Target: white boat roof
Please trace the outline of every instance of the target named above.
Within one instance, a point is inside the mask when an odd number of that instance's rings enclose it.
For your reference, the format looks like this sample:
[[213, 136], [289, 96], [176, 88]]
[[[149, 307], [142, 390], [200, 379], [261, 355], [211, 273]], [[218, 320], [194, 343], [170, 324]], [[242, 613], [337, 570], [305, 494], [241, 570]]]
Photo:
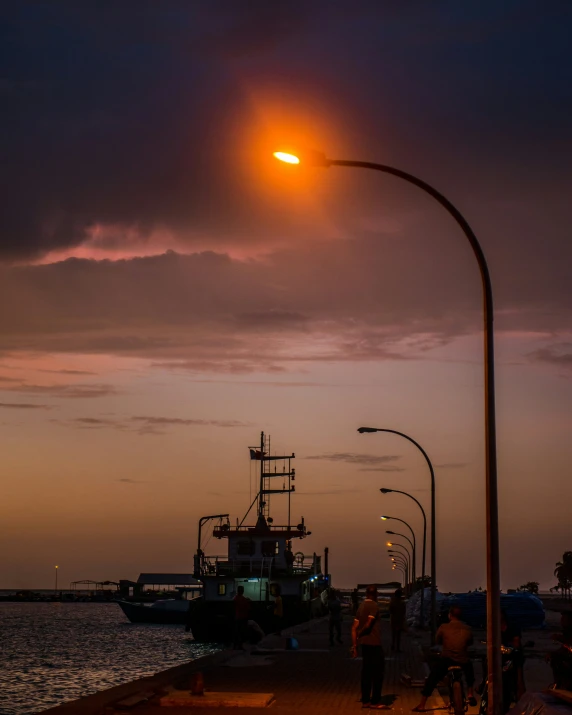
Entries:
[[194, 578], [191, 574], [169, 573], [141, 573], [137, 580], [137, 584], [144, 585], [160, 585], [183, 586], [187, 586], [200, 585], [200, 581]]

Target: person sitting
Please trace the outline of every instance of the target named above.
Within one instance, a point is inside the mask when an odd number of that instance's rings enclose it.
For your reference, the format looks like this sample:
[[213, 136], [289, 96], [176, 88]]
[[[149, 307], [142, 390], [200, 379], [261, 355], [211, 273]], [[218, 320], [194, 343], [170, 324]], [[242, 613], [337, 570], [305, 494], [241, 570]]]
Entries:
[[447, 674], [449, 668], [453, 666], [461, 666], [467, 683], [468, 697], [468, 703], [472, 706], [477, 705], [473, 690], [474, 680], [474, 672], [472, 663], [469, 658], [468, 649], [473, 642], [473, 636], [471, 628], [461, 620], [461, 609], [457, 606], [452, 606], [449, 611], [449, 622], [440, 626], [436, 634], [436, 644], [442, 645], [442, 652], [437, 662], [431, 671], [421, 692], [422, 696], [420, 702], [412, 711], [417, 712], [425, 712], [427, 700], [437, 685]]

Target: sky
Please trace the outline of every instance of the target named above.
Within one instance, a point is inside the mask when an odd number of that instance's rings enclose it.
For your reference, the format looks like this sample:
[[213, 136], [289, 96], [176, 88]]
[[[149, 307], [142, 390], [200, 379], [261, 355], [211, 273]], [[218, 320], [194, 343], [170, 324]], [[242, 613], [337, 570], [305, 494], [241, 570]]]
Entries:
[[[272, 151], [285, 146], [318, 149], [331, 158], [382, 162], [414, 174], [437, 188], [463, 213], [481, 243], [491, 272], [495, 307], [501, 579], [503, 590], [534, 579], [545, 589], [554, 585], [554, 563], [571, 547], [569, 526], [572, 402], [572, 317], [570, 203], [572, 192], [572, 7], [562, 0], [477, 2], [364, 0], [258, 1], [211, 0], [109, 3], [17, 0], [0, 8], [1, 181], [0, 244], [0, 441], [2, 453], [0, 588], [50, 588], [57, 563], [61, 586], [80, 579], [134, 579], [141, 572], [191, 572], [198, 517], [223, 511], [241, 519], [251, 500], [254, 470], [248, 451], [263, 430], [272, 437], [272, 452], [296, 453], [295, 519], [303, 515], [312, 535], [294, 548], [312, 554], [328, 547], [334, 586], [392, 579], [385, 543], [383, 513], [409, 521], [421, 542], [421, 513], [406, 496], [379, 493], [380, 486], [410, 492], [429, 509], [429, 476], [422, 456], [405, 439], [385, 434], [357, 434], [362, 425], [400, 430], [422, 443], [436, 467], [438, 589], [460, 591], [485, 586], [485, 543], [482, 295], [477, 265], [463, 233], [442, 208], [417, 188], [383, 174], [343, 168], [292, 167], [274, 161]], [[206, 552], [219, 553], [223, 545], [210, 540]]]

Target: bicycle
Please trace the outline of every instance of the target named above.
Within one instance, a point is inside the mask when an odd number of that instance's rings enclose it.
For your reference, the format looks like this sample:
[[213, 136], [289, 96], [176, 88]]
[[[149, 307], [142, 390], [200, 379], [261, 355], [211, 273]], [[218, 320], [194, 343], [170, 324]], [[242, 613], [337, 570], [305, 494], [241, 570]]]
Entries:
[[[510, 676], [515, 669], [515, 659], [523, 650], [501, 644], [503, 692], [503, 708], [504, 712], [508, 712], [511, 704], [518, 697], [514, 687], [516, 680]], [[481, 695], [481, 700], [479, 710], [479, 715], [487, 715], [488, 711], [488, 677], [486, 667], [486, 658], [483, 658], [483, 681], [477, 690]], [[532, 640], [524, 644], [523, 648], [531, 648], [535, 645]], [[481, 642], [486, 645], [486, 640]]]
[[457, 665], [451, 665], [448, 669], [447, 677], [449, 694], [449, 701], [448, 710], [456, 715], [464, 715], [468, 709], [468, 703], [465, 696], [463, 680], [463, 670], [461, 666]]

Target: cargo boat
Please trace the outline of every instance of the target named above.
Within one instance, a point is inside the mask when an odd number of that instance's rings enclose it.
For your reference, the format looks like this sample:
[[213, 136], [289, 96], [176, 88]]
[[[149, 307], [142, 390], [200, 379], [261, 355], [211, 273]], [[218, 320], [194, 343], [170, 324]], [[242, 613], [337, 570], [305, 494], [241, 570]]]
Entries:
[[[270, 632], [277, 626], [273, 615], [275, 596], [280, 593], [283, 603], [282, 627], [301, 623], [324, 611], [324, 591], [330, 586], [326, 562], [322, 573], [321, 557], [313, 553], [310, 557], [292, 545], [310, 535], [303, 517], [294, 526], [291, 522], [291, 499], [295, 489], [296, 472], [292, 465], [295, 455], [272, 455], [269, 438], [262, 431], [259, 446], [249, 447], [251, 459], [260, 463], [258, 493], [242, 520], [232, 526], [228, 514], [201, 517], [199, 522], [197, 550], [194, 560], [194, 577], [202, 582], [202, 594], [188, 603], [187, 625], [196, 640], [202, 642], [228, 642], [232, 638], [234, 615], [233, 600], [240, 585], [244, 588], [244, 595], [251, 600], [250, 617], [266, 632]], [[214, 538], [226, 544], [226, 553], [222, 556], [207, 556], [202, 549], [201, 539], [202, 527], [211, 520], [216, 521], [212, 534]], [[276, 525], [270, 514], [270, 500], [280, 496], [287, 499], [286, 524]], [[256, 507], [254, 524], [249, 525], [245, 522]]]

